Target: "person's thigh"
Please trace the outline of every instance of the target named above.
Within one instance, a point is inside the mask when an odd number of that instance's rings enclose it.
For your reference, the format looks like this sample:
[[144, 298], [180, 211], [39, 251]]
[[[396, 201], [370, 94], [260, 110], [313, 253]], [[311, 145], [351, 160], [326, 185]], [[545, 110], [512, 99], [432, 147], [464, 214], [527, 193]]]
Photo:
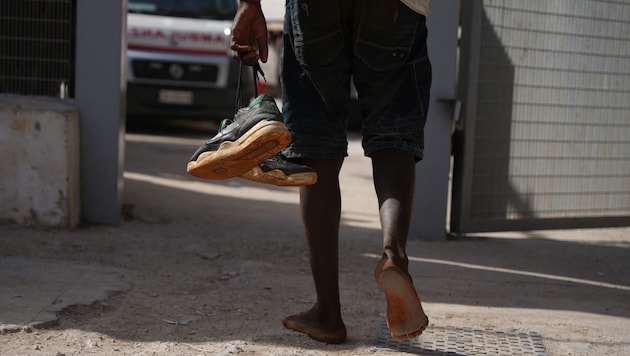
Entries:
[[359, 98], [363, 120], [362, 124], [363, 144], [366, 155], [370, 156], [375, 152], [385, 149], [396, 149], [412, 153], [417, 160], [422, 159], [424, 144], [424, 127], [428, 109], [431, 80], [431, 67], [427, 52], [426, 41], [427, 36], [426, 17], [416, 13], [398, 0], [362, 0], [356, 17], [360, 20], [355, 25], [357, 35], [354, 50], [355, 58], [353, 72]]
[[282, 152], [289, 158], [303, 157], [320, 158], [343, 157], [347, 155], [346, 122], [350, 87], [351, 63], [350, 39], [348, 31], [344, 28], [348, 14], [343, 1], [333, 0], [306, 1], [300, 0], [287, 0], [281, 69], [281, 79], [283, 102], [283, 112], [286, 124], [293, 136], [292, 143]]

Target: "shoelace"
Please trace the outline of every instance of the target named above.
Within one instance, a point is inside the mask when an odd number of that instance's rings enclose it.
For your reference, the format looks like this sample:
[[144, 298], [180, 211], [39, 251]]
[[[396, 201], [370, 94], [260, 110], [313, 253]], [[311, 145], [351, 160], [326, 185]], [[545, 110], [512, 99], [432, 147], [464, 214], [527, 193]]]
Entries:
[[[258, 85], [257, 85], [260, 81], [260, 75], [266, 83], [265, 75], [259, 63], [257, 62], [253, 67], [254, 91], [255, 95], [253, 96], [258, 97]], [[237, 88], [235, 108], [236, 113], [242, 106], [241, 86], [243, 73], [243, 64], [240, 60], [239, 71], [239, 78]], [[228, 126], [234, 122], [232, 119], [226, 118], [221, 121], [219, 127], [219, 134]]]
[[[260, 81], [260, 75], [266, 83], [266, 79], [264, 73], [259, 63], [257, 61], [253, 68], [253, 77], [254, 93], [254, 97], [258, 97], [258, 84]], [[237, 86], [236, 99], [235, 108], [235, 112], [239, 110], [242, 106], [242, 97], [241, 93], [242, 89], [241, 88], [243, 72], [243, 62], [239, 60], [239, 78]]]

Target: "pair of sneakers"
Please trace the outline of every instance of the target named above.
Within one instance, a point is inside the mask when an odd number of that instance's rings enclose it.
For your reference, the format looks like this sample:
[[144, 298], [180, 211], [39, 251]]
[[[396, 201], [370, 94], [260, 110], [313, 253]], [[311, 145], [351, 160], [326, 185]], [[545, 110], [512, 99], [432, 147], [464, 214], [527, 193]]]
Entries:
[[312, 168], [288, 160], [279, 152], [291, 142], [291, 135], [283, 122], [283, 118], [272, 96], [260, 95], [247, 107], [239, 109], [232, 119], [223, 120], [218, 133], [198, 148], [189, 161], [187, 167], [188, 174], [205, 179], [225, 179], [239, 177], [257, 182], [282, 186], [297, 186], [310, 185], [316, 183], [318, 177]]

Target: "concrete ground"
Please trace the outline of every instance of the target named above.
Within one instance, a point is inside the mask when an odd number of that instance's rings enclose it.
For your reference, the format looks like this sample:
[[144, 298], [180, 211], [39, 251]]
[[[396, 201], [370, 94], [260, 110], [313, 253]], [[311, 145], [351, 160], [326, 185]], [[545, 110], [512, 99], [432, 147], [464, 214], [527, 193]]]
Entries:
[[[203, 181], [185, 175], [185, 162], [207, 133], [175, 132], [127, 134], [124, 221], [118, 226], [85, 226], [72, 231], [0, 225], [0, 355], [72, 355], [99, 354], [194, 355], [201, 354], [326, 355], [418, 354], [437, 355], [518, 354], [581, 355], [630, 355], [630, 228], [590, 229], [482, 234], [443, 241], [409, 241], [410, 273], [432, 324], [422, 337], [407, 343], [392, 343], [382, 335], [385, 301], [373, 282], [372, 269], [381, 251], [378, 218], [368, 159], [362, 157], [358, 140], [353, 137], [349, 156], [342, 172], [343, 210], [340, 249], [340, 282], [342, 289], [342, 307], [349, 337], [344, 345], [325, 345], [283, 328], [280, 321], [284, 316], [304, 310], [313, 304], [313, 289], [303, 243], [296, 188], [264, 186], [243, 180]], [[498, 344], [504, 341], [519, 343], [518, 338], [542, 340], [544, 350], [526, 343], [507, 350]]]

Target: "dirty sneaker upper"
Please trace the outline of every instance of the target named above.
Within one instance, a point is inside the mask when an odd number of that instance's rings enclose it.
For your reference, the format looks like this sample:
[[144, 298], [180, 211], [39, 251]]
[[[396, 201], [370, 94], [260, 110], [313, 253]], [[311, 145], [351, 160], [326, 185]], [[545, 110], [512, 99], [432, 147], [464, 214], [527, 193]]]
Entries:
[[262, 120], [267, 120], [283, 122], [283, 117], [277, 106], [274, 98], [268, 95], [260, 95], [248, 106], [238, 110], [232, 119], [226, 119], [222, 121], [219, 131], [216, 135], [207, 141], [201, 146], [197, 150], [190, 159], [190, 161], [196, 161], [203, 152], [216, 151], [223, 142], [228, 141], [235, 141]]

